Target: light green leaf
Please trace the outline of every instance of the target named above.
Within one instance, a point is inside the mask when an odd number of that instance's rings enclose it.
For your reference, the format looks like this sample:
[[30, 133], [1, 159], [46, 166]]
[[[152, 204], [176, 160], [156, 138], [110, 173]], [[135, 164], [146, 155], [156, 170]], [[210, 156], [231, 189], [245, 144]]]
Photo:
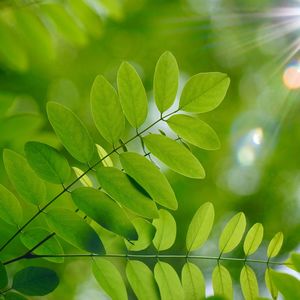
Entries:
[[257, 279], [255, 273], [252, 269], [252, 268], [245, 264], [241, 271], [240, 276], [240, 282], [242, 290], [245, 300], [256, 300], [259, 295], [259, 289]]
[[66, 158], [59, 153], [56, 149], [46, 144], [38, 142], [27, 142], [24, 148], [26, 157], [32, 169], [43, 179], [50, 182], [59, 184], [63, 184], [69, 179], [70, 175], [70, 167]]
[[284, 237], [282, 232], [277, 232], [270, 242], [268, 247], [267, 250], [267, 257], [270, 258], [277, 256], [279, 252], [281, 249], [283, 242]]
[[131, 220], [133, 221], [132, 222], [135, 227], [138, 234], [138, 240], [130, 243], [126, 241], [125, 242], [126, 245], [128, 250], [133, 251], [140, 251], [146, 249], [151, 244], [156, 232], [156, 228], [148, 221], [142, 218], [135, 218]]
[[7, 274], [6, 269], [2, 262], [0, 260], [0, 289], [5, 289], [8, 284], [8, 278]]
[[91, 94], [91, 108], [94, 121], [96, 126], [98, 130], [105, 140], [114, 145], [118, 141], [122, 134], [125, 128], [125, 120], [119, 100], [118, 95], [113, 86], [102, 76], [98, 75], [95, 80], [92, 87]]
[[247, 256], [252, 254], [257, 250], [261, 243], [263, 238], [264, 228], [263, 230], [263, 225], [260, 223], [256, 223], [251, 227], [246, 236], [243, 247], [245, 255]]
[[84, 187], [73, 190], [71, 194], [74, 202], [76, 206], [88, 216], [102, 226], [107, 229], [119, 235], [124, 237], [129, 240], [137, 240], [138, 236], [136, 231], [133, 225], [128, 218], [123, 209], [106, 194], [101, 191], [91, 188], [87, 187]]
[[298, 280], [294, 277], [288, 274], [276, 272], [272, 270], [270, 270], [270, 272], [271, 278], [274, 284], [282, 295], [283, 295], [285, 300], [291, 300], [300, 299], [300, 281]]
[[183, 266], [181, 277], [182, 284], [185, 296], [185, 299], [194, 300], [200, 300], [205, 298], [205, 280], [203, 275], [199, 267], [192, 263], [188, 262]]
[[159, 218], [154, 220], [153, 223], [156, 229], [156, 233], [153, 242], [154, 245], [157, 250], [160, 251], [168, 249], [174, 244], [176, 237], [176, 223], [173, 216], [167, 210], [161, 209], [159, 211]]
[[102, 288], [106, 293], [113, 300], [124, 300], [128, 299], [127, 294], [126, 288], [123, 280], [118, 270], [109, 260], [102, 258], [96, 258], [93, 263], [93, 273], [97, 281]]
[[154, 89], [154, 96], [158, 110], [162, 113], [168, 109], [173, 103], [175, 99], [178, 87], [179, 76], [179, 72], [177, 63], [176, 59], [170, 51], [165, 51], [160, 57], [156, 65], [154, 76], [153, 91]]
[[21, 270], [16, 273], [13, 279], [13, 283], [12, 288], [21, 293], [31, 296], [42, 296], [47, 294], [53, 291], [57, 287], [59, 283], [59, 279], [57, 275], [54, 271], [47, 268], [41, 267], [28, 267]]
[[98, 152], [99, 157], [101, 160], [102, 165], [106, 167], [113, 167], [113, 163], [110, 157], [103, 147], [99, 146], [101, 145], [96, 144], [97, 154]]
[[192, 251], [197, 249], [201, 247], [206, 241], [212, 229], [214, 220], [214, 208], [212, 203], [206, 202], [198, 209], [193, 218], [188, 228], [186, 239], [186, 246], [188, 251]]
[[80, 169], [76, 167], [72, 167], [73, 170], [77, 178], [79, 178], [79, 180], [82, 184], [83, 186], [88, 187], [93, 187], [93, 184], [91, 180], [87, 174], [85, 174], [85, 172]]
[[56, 134], [59, 138], [64, 146], [73, 157], [79, 161], [84, 163], [88, 163], [91, 159], [93, 155], [95, 146], [91, 137], [88, 131], [79, 118], [70, 110], [66, 107], [58, 103], [52, 102], [48, 102], [47, 106], [47, 110], [48, 118]]
[[97, 234], [92, 227], [85, 222], [80, 216], [73, 212], [69, 210], [65, 209], [52, 209], [47, 212], [46, 217], [50, 227], [56, 234], [74, 246], [91, 253], [104, 253], [104, 249], [102, 243], [99, 238]]
[[137, 181], [149, 194], [153, 200], [162, 205], [168, 208], [176, 210], [178, 206], [176, 198], [171, 186], [166, 178], [159, 170], [156, 166], [143, 156], [136, 153], [130, 152], [125, 152], [119, 155], [122, 166], [126, 173]]
[[153, 275], [152, 271], [143, 263], [135, 260], [127, 261], [126, 270], [126, 274], [129, 282], [138, 300], [159, 300], [160, 298], [158, 288]]
[[130, 124], [135, 128], [137, 128], [142, 125], [145, 120], [147, 116], [148, 106], [147, 98], [144, 86], [138, 74], [134, 68], [127, 62], [123, 62], [118, 70], [117, 81], [119, 95], [122, 108], [125, 115]]
[[24, 157], [17, 153], [11, 150], [5, 149], [3, 153], [3, 157], [5, 168], [10, 180], [14, 186], [19, 195], [25, 200], [36, 205], [38, 205], [45, 199], [46, 195], [46, 188], [44, 183], [35, 173], [30, 167]]
[[[21, 241], [26, 248], [30, 250], [43, 240], [52, 233], [50, 232], [45, 229], [41, 228], [31, 228], [22, 233], [20, 236]], [[64, 252], [60, 244], [54, 235], [52, 237], [42, 244], [35, 250], [34, 251], [35, 254], [42, 255], [57, 255], [64, 254]], [[47, 258], [47, 256], [45, 259], [52, 262], [59, 263], [63, 263], [65, 258], [61, 257], [51, 257]]]
[[122, 205], [126, 207], [134, 213], [144, 217], [151, 218], [157, 218], [157, 209], [155, 203], [151, 199], [147, 197], [137, 189], [127, 175], [118, 169], [111, 167], [100, 167], [97, 171], [97, 176], [101, 186], [111, 197]]
[[202, 113], [210, 111], [214, 109], [221, 103], [225, 96], [230, 83], [230, 80], [226, 74], [215, 72], [209, 73], [200, 73], [193, 76], [188, 80], [183, 89], [181, 96], [179, 105], [181, 109], [185, 111], [192, 112]]
[[228, 270], [223, 266], [219, 264], [218, 264], [213, 271], [212, 276], [212, 280], [213, 288], [215, 296], [221, 296], [225, 298], [226, 300], [230, 300], [233, 299], [233, 288], [231, 276]]
[[20, 206], [19, 202], [15, 196], [6, 188], [2, 185], [0, 183], [0, 217], [5, 221], [10, 224], [19, 226], [22, 222], [23, 215], [21, 206]]
[[228, 222], [223, 230], [219, 240], [219, 250], [221, 254], [223, 253], [227, 253], [233, 250], [240, 242], [243, 236], [246, 226], [246, 219], [244, 213], [240, 212], [233, 216]]
[[271, 280], [270, 268], [267, 268], [265, 272], [265, 282], [266, 286], [270, 292], [270, 293], [272, 297], [272, 299], [277, 299], [278, 295], [278, 290], [276, 286], [274, 284], [272, 278]]
[[165, 136], [157, 134], [150, 134], [143, 138], [145, 144], [150, 152], [170, 168], [174, 171], [187, 177], [196, 178], [201, 178], [201, 179], [205, 177], [205, 172], [202, 166], [195, 156], [187, 149], [182, 145], [171, 139]]
[[300, 254], [298, 253], [292, 253], [291, 256], [291, 260], [297, 271], [300, 272]]
[[213, 129], [209, 125], [203, 121], [197, 118], [186, 115], [181, 114], [177, 114], [170, 117], [167, 122], [170, 128], [179, 136], [188, 142], [200, 148], [208, 150], [215, 150], [220, 148], [220, 141], [217, 135]]
[[184, 299], [184, 295], [183, 288], [182, 288], [180, 280], [175, 270], [167, 263], [160, 261], [156, 263], [154, 270], [154, 276], [157, 283], [159, 287], [160, 292], [161, 300], [182, 300]]
[[6, 293], [5, 294], [5, 298], [2, 299], [9, 300], [26, 300], [28, 299], [23, 296], [23, 295], [10, 291]]

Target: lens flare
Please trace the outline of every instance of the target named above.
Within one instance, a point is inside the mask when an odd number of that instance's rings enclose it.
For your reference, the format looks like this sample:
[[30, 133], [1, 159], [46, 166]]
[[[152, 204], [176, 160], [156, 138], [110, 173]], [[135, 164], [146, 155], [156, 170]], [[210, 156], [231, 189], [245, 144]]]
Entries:
[[300, 88], [300, 65], [299, 61], [296, 61], [289, 65], [288, 65], [283, 74], [283, 82], [286, 87], [290, 90], [296, 90]]

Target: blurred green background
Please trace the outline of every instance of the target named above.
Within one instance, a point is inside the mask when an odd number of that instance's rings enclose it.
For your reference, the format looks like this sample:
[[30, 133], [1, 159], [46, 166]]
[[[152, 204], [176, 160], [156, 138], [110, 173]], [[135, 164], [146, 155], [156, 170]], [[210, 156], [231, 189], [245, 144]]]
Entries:
[[[170, 253], [183, 253], [187, 226], [196, 209], [207, 200], [214, 203], [217, 215], [217, 222], [211, 242], [200, 253], [217, 254], [217, 237], [225, 221], [237, 211], [244, 210], [249, 225], [261, 221], [265, 228], [265, 236], [267, 241], [278, 231], [283, 231], [285, 239], [281, 260], [286, 258], [289, 251], [296, 249], [299, 243], [300, 221], [299, 217], [300, 201], [300, 145], [298, 141], [300, 134], [299, 76], [300, 69], [298, 59], [300, 23], [300, 1], [247, 0], [100, 0], [38, 1], [1, 1], [0, 3], [0, 150], [10, 148], [22, 153], [24, 144], [27, 140], [37, 140], [62, 148], [52, 131], [46, 117], [45, 105], [48, 100], [63, 103], [80, 116], [93, 134], [95, 141], [109, 150], [108, 146], [97, 133], [90, 116], [89, 95], [92, 82], [97, 74], [102, 74], [115, 85], [117, 69], [123, 60], [129, 61], [136, 67], [144, 82], [148, 95], [150, 109], [149, 122], [157, 115], [152, 95], [152, 78], [157, 59], [165, 50], [169, 50], [176, 56], [181, 72], [181, 88], [189, 76], [201, 72], [218, 71], [228, 73], [231, 78], [231, 84], [228, 95], [219, 108], [212, 112], [201, 115], [217, 132], [222, 143], [221, 150], [211, 152], [192, 149], [206, 169], [207, 177], [203, 180], [190, 180], [167, 170], [168, 176], [179, 200], [179, 208], [175, 215], [178, 227], [178, 238]], [[63, 282], [50, 299], [100, 299], [92, 280], [88, 264], [81, 260], [76, 260], [59, 267]], [[209, 279], [214, 262], [202, 264], [205, 275]], [[0, 182], [9, 185], [1, 159], [0, 168]], [[240, 266], [230, 265], [233, 274], [237, 279]], [[257, 256], [265, 258], [265, 247]], [[128, 125], [128, 137], [132, 133]], [[238, 249], [234, 255], [242, 254]], [[1, 226], [8, 226], [1, 221]]]

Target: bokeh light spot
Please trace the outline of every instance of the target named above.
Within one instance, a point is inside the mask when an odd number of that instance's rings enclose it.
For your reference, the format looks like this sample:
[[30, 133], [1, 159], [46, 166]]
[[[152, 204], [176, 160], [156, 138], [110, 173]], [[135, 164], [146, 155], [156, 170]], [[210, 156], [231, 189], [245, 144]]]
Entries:
[[283, 77], [283, 82], [286, 87], [291, 90], [295, 90], [300, 88], [300, 65], [298, 61], [297, 64], [294, 64], [287, 67], [284, 72]]

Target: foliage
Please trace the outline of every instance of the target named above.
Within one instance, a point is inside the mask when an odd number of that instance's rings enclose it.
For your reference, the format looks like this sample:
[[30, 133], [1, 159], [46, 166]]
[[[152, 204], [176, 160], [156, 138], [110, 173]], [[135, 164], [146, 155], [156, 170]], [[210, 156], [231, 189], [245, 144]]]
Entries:
[[[271, 240], [267, 249], [267, 260], [247, 258], [258, 250], [263, 237], [263, 225], [256, 223], [250, 228], [243, 243], [244, 257], [224, 257], [240, 245], [247, 227], [245, 213], [239, 212], [231, 217], [221, 232], [218, 243], [219, 256], [209, 256], [196, 254], [209, 237], [213, 228], [215, 212], [212, 202], [206, 202], [197, 210], [188, 227], [184, 252], [179, 254], [160, 254], [173, 246], [179, 229], [173, 216], [167, 209], [176, 210], [178, 203], [174, 192], [164, 173], [160, 169], [162, 163], [175, 172], [184, 176], [197, 179], [205, 178], [204, 168], [194, 154], [188, 143], [207, 150], [217, 149], [220, 141], [213, 129], [203, 121], [190, 114], [207, 112], [216, 108], [224, 99], [230, 80], [226, 74], [214, 72], [194, 75], [187, 81], [179, 98], [179, 103], [175, 110], [168, 110], [175, 100], [178, 86], [177, 62], [171, 53], [167, 52], [160, 57], [155, 70], [154, 89], [156, 105], [161, 114], [159, 119], [148, 125], [144, 125], [147, 118], [148, 102], [144, 86], [135, 68], [127, 62], [122, 63], [117, 74], [117, 92], [103, 76], [97, 76], [93, 85], [91, 95], [91, 109], [96, 128], [110, 146], [109, 151], [96, 144], [84, 123], [70, 109], [59, 103], [51, 102], [47, 104], [48, 119], [61, 143], [74, 160], [69, 163], [66, 157], [60, 151], [46, 144], [30, 141], [25, 146], [25, 157], [9, 149], [4, 150], [4, 164], [11, 183], [20, 197], [20, 201], [5, 187], [1, 186], [1, 219], [15, 227], [14, 232], [0, 248], [2, 253], [19, 238], [28, 250], [17, 256], [10, 257], [0, 264], [0, 288], [5, 299], [22, 298], [19, 294], [13, 295], [14, 291], [30, 296], [48, 294], [58, 286], [59, 278], [55, 271], [44, 267], [30, 266], [22, 269], [14, 274], [11, 286], [7, 279], [6, 266], [24, 260], [31, 262], [41, 259], [49, 259], [53, 262], [62, 263], [62, 258], [81, 257], [92, 259], [93, 274], [101, 287], [113, 299], [127, 299], [126, 283], [113, 259], [126, 258], [125, 274], [132, 289], [138, 299], [202, 299], [205, 295], [205, 280], [199, 265], [192, 261], [211, 260], [216, 263], [211, 275], [214, 295], [223, 299], [233, 299], [234, 292], [231, 274], [225, 262], [241, 262], [240, 285], [245, 299], [256, 299], [260, 294], [255, 272], [250, 265], [257, 263], [265, 267], [266, 284], [273, 298], [277, 298], [277, 289], [288, 299], [294, 293], [299, 293], [299, 280], [289, 275], [273, 271], [270, 267], [284, 263], [271, 260], [279, 254], [283, 243], [283, 235], [280, 231]], [[121, 253], [110, 253], [108, 245], [115, 239], [125, 243], [127, 250]], [[20, 222], [23, 203], [22, 198], [35, 211], [28, 220]], [[164, 259], [185, 259], [180, 278], [172, 265]], [[135, 135], [123, 141], [125, 118], [136, 131]], [[68, 194], [74, 209], [68, 209], [57, 203], [62, 196]], [[141, 141], [141, 150], [136, 152], [128, 151], [128, 144], [133, 140]], [[173, 132], [167, 135], [155, 125], [166, 122]], [[145, 263], [143, 259], [154, 259], [155, 263], [153, 270]], [[296, 254], [291, 258], [294, 265], [299, 271], [299, 258]], [[152, 242], [156, 252], [138, 252], [149, 248]], [[69, 166], [75, 161], [81, 168], [74, 167], [75, 177]], [[114, 154], [118, 154], [118, 161], [108, 160]], [[63, 250], [67, 244], [76, 254]], [[43, 219], [37, 227], [37, 219]]]

